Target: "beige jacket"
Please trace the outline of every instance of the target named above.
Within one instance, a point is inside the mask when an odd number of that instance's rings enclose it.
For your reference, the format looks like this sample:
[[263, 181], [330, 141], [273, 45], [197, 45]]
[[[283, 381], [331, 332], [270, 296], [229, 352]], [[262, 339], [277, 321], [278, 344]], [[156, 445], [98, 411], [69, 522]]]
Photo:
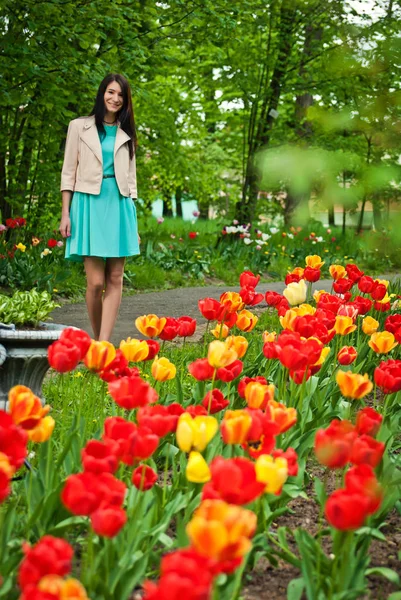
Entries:
[[[96, 195], [100, 194], [103, 175], [103, 166], [101, 144], [95, 122], [95, 116], [76, 118], [69, 123], [61, 179], [61, 191], [65, 190], [76, 191]], [[137, 198], [135, 153], [130, 161], [128, 144], [129, 136], [118, 125], [114, 150], [114, 167], [117, 185], [122, 196], [126, 197]]]

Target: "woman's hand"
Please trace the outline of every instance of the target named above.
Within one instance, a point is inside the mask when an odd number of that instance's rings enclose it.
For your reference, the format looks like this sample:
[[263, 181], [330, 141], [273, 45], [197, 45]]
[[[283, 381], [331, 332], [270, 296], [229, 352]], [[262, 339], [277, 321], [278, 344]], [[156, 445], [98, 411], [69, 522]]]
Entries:
[[62, 215], [60, 223], [59, 230], [63, 238], [70, 237], [71, 233], [71, 223], [69, 215], [65, 215], [67, 216]]
[[141, 239], [138, 233], [138, 242], [139, 246], [141, 243]]

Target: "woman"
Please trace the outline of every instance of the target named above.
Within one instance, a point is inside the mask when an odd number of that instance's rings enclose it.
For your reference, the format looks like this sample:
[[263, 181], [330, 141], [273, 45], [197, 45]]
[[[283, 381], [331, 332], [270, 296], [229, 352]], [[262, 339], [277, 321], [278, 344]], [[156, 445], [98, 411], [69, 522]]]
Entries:
[[120, 74], [110, 74], [104, 78], [99, 87], [94, 107], [89, 117], [82, 117], [69, 122], [61, 180], [62, 202], [62, 216], [59, 229], [62, 236], [66, 238], [66, 260], [84, 262], [87, 281], [86, 300], [90, 320], [96, 340], [109, 340], [116, 320], [121, 300], [125, 257], [139, 254], [139, 242], [135, 203], [137, 197], [135, 155], [137, 145], [130, 87], [126, 79]]

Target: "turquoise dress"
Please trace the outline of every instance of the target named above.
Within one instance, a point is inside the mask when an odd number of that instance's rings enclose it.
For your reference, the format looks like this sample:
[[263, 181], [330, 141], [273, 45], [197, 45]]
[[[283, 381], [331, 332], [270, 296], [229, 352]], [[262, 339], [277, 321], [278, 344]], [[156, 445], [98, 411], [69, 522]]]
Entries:
[[[120, 194], [115, 177], [103, 178], [100, 194], [95, 195], [78, 192], [74, 192], [70, 209], [71, 229], [71, 235], [66, 242], [65, 259], [82, 263], [85, 256], [90, 256], [103, 258], [124, 257], [140, 254], [138, 238], [136, 208], [133, 200]], [[114, 149], [117, 127], [105, 125], [106, 136], [101, 141], [104, 175], [114, 175]]]

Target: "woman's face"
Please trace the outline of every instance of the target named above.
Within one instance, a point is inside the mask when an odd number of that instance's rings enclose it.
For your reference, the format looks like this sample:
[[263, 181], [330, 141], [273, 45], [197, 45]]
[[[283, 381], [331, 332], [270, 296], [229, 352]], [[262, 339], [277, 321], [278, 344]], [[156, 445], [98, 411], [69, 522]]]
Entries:
[[107, 86], [104, 96], [105, 107], [108, 112], [116, 114], [123, 106], [123, 96], [121, 88], [119, 84], [115, 80]]

